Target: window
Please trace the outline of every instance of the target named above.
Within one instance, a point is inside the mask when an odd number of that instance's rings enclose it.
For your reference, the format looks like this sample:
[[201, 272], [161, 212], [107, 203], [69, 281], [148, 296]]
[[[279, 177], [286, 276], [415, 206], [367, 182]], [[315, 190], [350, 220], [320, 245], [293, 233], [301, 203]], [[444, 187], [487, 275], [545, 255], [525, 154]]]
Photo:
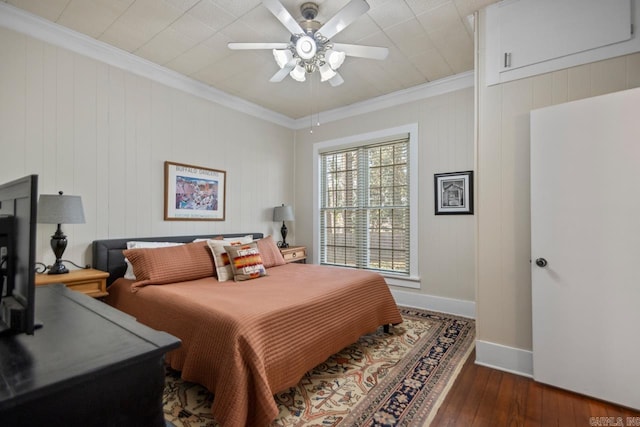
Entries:
[[410, 227], [411, 229], [409, 136], [384, 142], [319, 153], [320, 165], [320, 264], [345, 266], [407, 275], [411, 273]]

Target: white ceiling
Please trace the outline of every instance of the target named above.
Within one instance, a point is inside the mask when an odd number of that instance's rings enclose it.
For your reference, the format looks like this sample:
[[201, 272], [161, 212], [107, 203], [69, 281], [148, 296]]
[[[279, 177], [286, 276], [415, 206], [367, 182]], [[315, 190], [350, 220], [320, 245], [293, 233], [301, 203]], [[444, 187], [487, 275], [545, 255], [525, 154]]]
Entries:
[[[281, 83], [270, 83], [269, 79], [278, 69], [270, 50], [252, 51], [230, 51], [227, 42], [288, 42], [291, 34], [258, 0], [2, 0], [9, 4], [158, 64], [218, 89], [294, 119], [341, 107], [422, 84], [473, 69], [473, 32], [468, 15], [499, 0], [367, 0], [371, 9], [331, 40], [337, 42], [387, 47], [390, 55], [383, 61], [348, 57], [339, 70], [345, 81], [341, 86], [331, 87], [328, 82], [320, 83], [317, 73], [302, 84], [288, 77]], [[325, 22], [347, 4], [349, 0], [316, 0], [319, 7], [318, 21]], [[293, 17], [302, 19], [298, 7], [307, 0], [280, 0]]]

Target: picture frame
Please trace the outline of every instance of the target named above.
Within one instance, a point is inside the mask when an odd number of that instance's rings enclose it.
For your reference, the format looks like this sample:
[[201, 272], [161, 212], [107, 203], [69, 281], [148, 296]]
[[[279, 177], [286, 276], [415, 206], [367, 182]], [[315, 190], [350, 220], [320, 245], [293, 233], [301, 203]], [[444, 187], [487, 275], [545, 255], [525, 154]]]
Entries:
[[462, 172], [458, 172], [434, 174], [434, 189], [435, 215], [449, 215], [470, 214], [474, 214], [473, 197], [473, 171], [466, 171]]
[[165, 161], [164, 166], [165, 183], [164, 190], [165, 194], [164, 201], [164, 220], [197, 221], [224, 221], [226, 206], [226, 171], [185, 164]]

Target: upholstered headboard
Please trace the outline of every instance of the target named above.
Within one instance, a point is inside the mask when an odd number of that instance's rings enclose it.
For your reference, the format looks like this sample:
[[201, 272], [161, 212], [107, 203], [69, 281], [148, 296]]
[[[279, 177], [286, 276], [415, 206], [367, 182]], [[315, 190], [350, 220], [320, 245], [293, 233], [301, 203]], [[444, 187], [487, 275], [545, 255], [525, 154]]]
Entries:
[[127, 242], [133, 241], [172, 242], [189, 243], [197, 239], [219, 237], [217, 236], [230, 237], [237, 237], [251, 234], [255, 240], [263, 237], [263, 233], [232, 233], [230, 234], [200, 235], [182, 236], [149, 237], [139, 238], [125, 238], [96, 240], [92, 242], [93, 267], [100, 270], [108, 272], [110, 274], [107, 280], [107, 285], [109, 285], [119, 278], [124, 276], [126, 269], [126, 265], [122, 251], [126, 249]]

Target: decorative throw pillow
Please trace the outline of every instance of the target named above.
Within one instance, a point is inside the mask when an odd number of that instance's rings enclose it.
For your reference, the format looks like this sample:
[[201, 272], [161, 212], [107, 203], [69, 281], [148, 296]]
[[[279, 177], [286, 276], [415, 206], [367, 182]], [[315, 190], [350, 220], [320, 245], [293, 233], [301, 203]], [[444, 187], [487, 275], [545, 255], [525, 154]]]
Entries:
[[265, 268], [270, 268], [272, 267], [286, 264], [283, 256], [272, 237], [270, 235], [256, 241], [258, 250], [262, 259]]
[[207, 243], [213, 255], [217, 277], [220, 282], [231, 280], [233, 277], [233, 271], [230, 265], [229, 259], [224, 246], [230, 246], [249, 243], [253, 240], [253, 235], [246, 235], [248, 236], [233, 238], [225, 238], [222, 240], [208, 240]]
[[137, 281], [132, 285], [134, 289], [151, 284], [164, 284], [198, 279], [214, 275], [215, 269], [213, 259], [205, 241], [175, 246], [156, 248], [131, 249], [123, 251], [124, 255], [132, 264]]
[[224, 246], [229, 258], [235, 281], [243, 281], [258, 278], [266, 275], [266, 268], [265, 268], [256, 242], [250, 242], [252, 243], [229, 246]]
[[[130, 241], [126, 244], [128, 249], [153, 248], [175, 246], [183, 245], [185, 243], [173, 242], [159, 242], [137, 241]], [[125, 257], [125, 262], [127, 266], [127, 269], [124, 276], [125, 279], [136, 280], [136, 277], [133, 271], [133, 268], [130, 261]]]

